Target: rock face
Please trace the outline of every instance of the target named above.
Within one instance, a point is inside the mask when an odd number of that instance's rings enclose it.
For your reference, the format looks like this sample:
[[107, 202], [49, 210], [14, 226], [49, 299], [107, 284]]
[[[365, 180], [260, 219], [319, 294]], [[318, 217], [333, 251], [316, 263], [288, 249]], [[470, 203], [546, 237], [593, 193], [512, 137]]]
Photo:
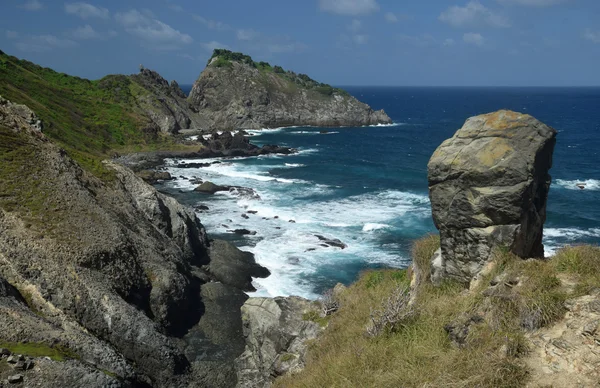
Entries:
[[249, 298], [242, 308], [243, 330], [246, 341], [245, 351], [236, 361], [238, 379], [237, 388], [257, 388], [270, 387], [273, 379], [286, 373], [293, 373], [304, 368], [305, 357], [309, 341], [316, 338], [323, 328], [317, 323], [304, 319], [306, 313], [317, 310], [313, 302], [297, 297], [287, 298]]
[[172, 81], [170, 85], [165, 79], [156, 72], [148, 69], [141, 69], [140, 73], [130, 77], [142, 88], [139, 92], [134, 94], [137, 104], [157, 127], [158, 126], [162, 132], [169, 133], [176, 133], [181, 129], [196, 128], [200, 128], [200, 122], [196, 112], [190, 109], [184, 93], [176, 82]]
[[240, 131], [233, 135], [229, 132], [223, 132], [222, 134], [214, 133], [207, 139], [201, 138], [200, 142], [204, 147], [198, 151], [199, 157], [204, 157], [208, 158], [221, 157], [250, 156], [254, 156], [270, 154], [280, 154], [289, 155], [298, 151], [292, 148], [273, 145], [264, 145], [260, 147], [250, 143], [249, 139]]
[[244, 56], [246, 60], [228, 60], [216, 54], [195, 83], [188, 99], [191, 106], [200, 115], [204, 129], [256, 129], [298, 125], [327, 126], [358, 126], [391, 123], [391, 119], [382, 111], [374, 111], [367, 105], [358, 101], [345, 92], [317, 83], [306, 76], [293, 73], [273, 70], [270, 66], [259, 69], [249, 57]]
[[487, 261], [494, 246], [503, 245], [520, 257], [529, 258], [543, 257], [542, 232], [546, 216], [546, 202], [551, 180], [548, 172], [551, 167], [556, 131], [528, 115], [507, 111], [497, 112], [470, 118], [454, 136], [441, 144], [430, 159], [428, 166], [429, 187], [433, 218], [441, 238], [441, 256], [436, 257], [432, 279], [438, 279], [448, 276], [468, 283], [480, 270]]
[[[253, 256], [225, 242], [210, 241], [194, 212], [155, 190], [127, 168], [113, 162], [105, 162], [104, 168], [111, 178], [102, 181], [82, 169], [64, 152], [39, 132], [35, 114], [25, 106], [12, 104], [0, 98], [0, 299], [0, 341], [10, 343], [34, 343], [67, 350], [69, 361], [63, 365], [46, 360], [22, 375], [27, 386], [40, 385], [80, 387], [101, 386], [195, 386], [228, 387], [236, 384], [232, 361], [244, 351], [240, 308], [247, 297], [241, 289], [251, 289], [252, 276], [267, 276], [269, 271], [255, 263]], [[221, 351], [224, 342], [233, 344], [227, 352]], [[213, 322], [228, 322], [224, 326]]]

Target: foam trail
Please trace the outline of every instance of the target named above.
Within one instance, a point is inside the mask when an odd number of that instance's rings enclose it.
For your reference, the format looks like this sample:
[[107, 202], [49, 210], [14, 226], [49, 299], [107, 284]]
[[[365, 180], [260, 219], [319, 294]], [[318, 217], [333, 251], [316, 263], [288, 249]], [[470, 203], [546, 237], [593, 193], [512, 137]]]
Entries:
[[[591, 179], [583, 180], [569, 180], [557, 179], [555, 183], [559, 186], [563, 188], [571, 190], [588, 191], [600, 191], [600, 180]], [[582, 189], [578, 185], [585, 187]]]

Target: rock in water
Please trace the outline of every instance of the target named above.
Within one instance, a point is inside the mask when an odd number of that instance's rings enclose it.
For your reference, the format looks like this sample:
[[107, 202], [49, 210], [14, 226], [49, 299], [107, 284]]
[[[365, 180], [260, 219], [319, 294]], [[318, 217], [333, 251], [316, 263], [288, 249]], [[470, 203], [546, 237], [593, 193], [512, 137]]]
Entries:
[[433, 218], [441, 238], [441, 258], [434, 267], [433, 278], [449, 277], [468, 282], [478, 273], [489, 258], [493, 247], [497, 245], [505, 246], [518, 256], [525, 258], [543, 257], [542, 231], [546, 216], [546, 202], [551, 180], [548, 172], [551, 167], [556, 131], [531, 116], [510, 111], [499, 111], [468, 119], [462, 128], [437, 148], [428, 164], [429, 189]]

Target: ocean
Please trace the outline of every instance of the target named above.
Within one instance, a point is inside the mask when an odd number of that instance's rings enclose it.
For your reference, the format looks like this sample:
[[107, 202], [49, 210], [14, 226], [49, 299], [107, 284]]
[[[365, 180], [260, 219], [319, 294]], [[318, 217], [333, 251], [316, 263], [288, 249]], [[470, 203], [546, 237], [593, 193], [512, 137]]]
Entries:
[[[269, 278], [255, 280], [256, 296], [278, 296], [297, 295], [313, 299], [337, 283], [351, 284], [362, 271], [373, 268], [405, 268], [410, 262], [410, 249], [414, 240], [436, 231], [432, 221], [427, 186], [427, 162], [438, 145], [459, 129], [468, 117], [501, 109], [509, 109], [530, 114], [558, 130], [544, 238], [546, 254], [551, 255], [562, 245], [584, 243], [599, 244], [600, 238], [600, 88], [445, 88], [345, 87], [351, 94], [376, 109], [384, 109], [394, 121], [393, 125], [327, 129], [328, 133], [322, 135], [323, 128], [299, 127], [251, 131], [251, 141], [256, 144], [277, 144], [298, 148], [300, 152], [294, 155], [228, 159], [206, 168], [179, 169], [170, 164], [169, 169], [173, 176], [198, 177], [218, 184], [246, 186], [255, 189], [260, 198], [251, 198], [229, 193], [221, 193], [211, 196], [191, 192], [195, 186], [185, 178], [159, 185], [160, 189], [191, 205], [204, 204], [210, 208], [197, 214], [211, 237], [227, 239], [242, 249], [254, 253], [257, 261], [273, 272]], [[348, 246], [344, 249], [323, 246], [317, 235], [340, 240]], [[239, 236], [229, 231], [242, 228], [255, 231], [255, 235]], [[585, 190], [578, 189], [576, 183], [585, 183]]]

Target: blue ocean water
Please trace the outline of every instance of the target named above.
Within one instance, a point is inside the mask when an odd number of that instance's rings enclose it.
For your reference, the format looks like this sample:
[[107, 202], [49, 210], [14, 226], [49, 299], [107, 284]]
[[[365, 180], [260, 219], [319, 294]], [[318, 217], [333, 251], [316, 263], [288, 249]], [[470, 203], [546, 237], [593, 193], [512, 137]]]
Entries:
[[[246, 186], [256, 189], [260, 199], [225, 193], [209, 196], [189, 192], [195, 186], [183, 179], [168, 183], [164, 188], [186, 203], [205, 203], [211, 210], [198, 213], [210, 236], [232, 240], [238, 246], [255, 254], [257, 261], [272, 270], [271, 278], [256, 280], [259, 295], [299, 295], [312, 298], [338, 282], [349, 284], [366, 268], [405, 267], [409, 262], [411, 244], [416, 239], [435, 230], [431, 217], [427, 188], [427, 162], [437, 146], [461, 127], [468, 117], [501, 109], [509, 109], [530, 114], [559, 131], [555, 152], [544, 242], [548, 256], [564, 244], [600, 243], [600, 88], [402, 88], [346, 87], [349, 92], [375, 109], [384, 109], [396, 124], [387, 126], [329, 129], [327, 134], [320, 134], [321, 128], [282, 128], [251, 132], [253, 143], [286, 145], [300, 149], [297, 155], [229, 159], [207, 168], [193, 169], [169, 168], [174, 176], [195, 176], [221, 184]], [[315, 235], [339, 239], [349, 246], [345, 249], [325, 247]], [[253, 236], [239, 237], [227, 231], [243, 228], [258, 232]], [[583, 191], [575, 185], [582, 182], [587, 186]], [[257, 214], [246, 214], [249, 209]]]

